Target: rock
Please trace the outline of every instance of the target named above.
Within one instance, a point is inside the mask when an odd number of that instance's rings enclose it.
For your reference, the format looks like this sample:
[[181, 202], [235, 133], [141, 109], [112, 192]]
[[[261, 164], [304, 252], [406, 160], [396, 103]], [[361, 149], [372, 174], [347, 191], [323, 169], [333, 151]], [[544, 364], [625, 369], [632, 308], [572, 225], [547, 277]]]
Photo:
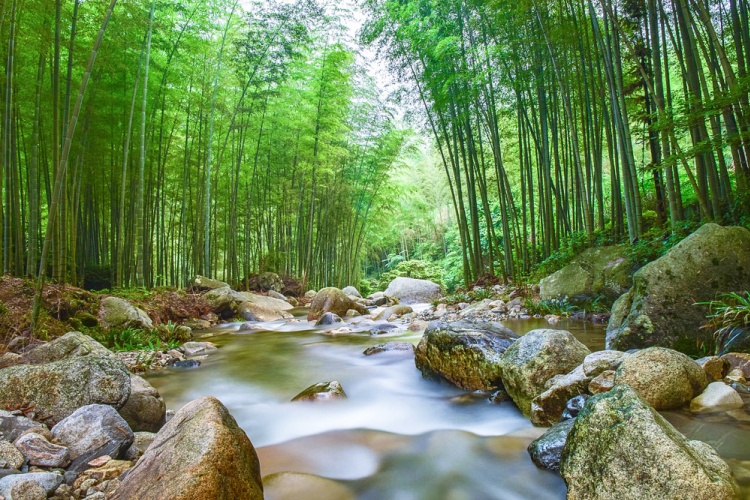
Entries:
[[698, 441], [689, 441], [651, 407], [630, 387], [618, 384], [611, 391], [591, 397], [578, 416], [568, 436], [561, 460], [561, 474], [567, 485], [569, 499], [614, 498], [632, 499], [683, 498], [714, 500], [737, 498], [738, 487], [728, 466], [709, 445]]
[[725, 327], [718, 331], [715, 337], [716, 342], [716, 346], [715, 350], [716, 354], [720, 356], [727, 353], [734, 352], [750, 353], [750, 327]]
[[583, 407], [590, 396], [587, 394], [582, 394], [572, 398], [566, 403], [566, 407], [562, 414], [561, 420], [568, 420], [576, 418], [578, 414]]
[[75, 471], [80, 471], [86, 468], [88, 462], [98, 457], [106, 455], [116, 458], [122, 457], [134, 441], [134, 435], [126, 421], [111, 406], [96, 404], [84, 406], [80, 408], [52, 428], [52, 434], [56, 440], [67, 447], [72, 461], [68, 469]]
[[272, 291], [281, 292], [284, 286], [284, 283], [282, 279], [277, 273], [271, 272], [266, 272], [254, 277], [251, 288], [265, 292]]
[[722, 227], [709, 222], [679, 243], [660, 258], [646, 265], [633, 275], [633, 287], [614, 304], [607, 329], [606, 348], [624, 350], [654, 346], [668, 347], [691, 354], [698, 354], [699, 346], [713, 341], [711, 332], [701, 328], [708, 313], [708, 305], [698, 305], [713, 300], [717, 292], [738, 292], [750, 289], [750, 231], [741, 227]]
[[156, 436], [154, 441], [135, 466], [129, 470], [112, 496], [113, 500], [167, 499], [174, 500], [235, 499], [262, 500], [263, 488], [260, 475], [260, 465], [253, 445], [226, 408], [214, 397], [205, 397], [192, 402], [181, 408]]
[[567, 437], [575, 422], [574, 418], [557, 423], [541, 436], [532, 442], [527, 449], [532, 460], [537, 467], [556, 471], [560, 471], [560, 460]]
[[290, 499], [353, 500], [357, 498], [356, 493], [345, 485], [333, 480], [310, 474], [297, 472], [277, 472], [263, 478], [264, 487], [267, 498]]
[[398, 277], [391, 281], [384, 293], [387, 298], [397, 299], [401, 304], [430, 303], [442, 297], [443, 291], [441, 286], [431, 281], [404, 277]]
[[188, 327], [193, 331], [207, 330], [211, 327], [211, 323], [209, 321], [202, 319], [193, 319], [185, 322], [184, 325]]
[[342, 292], [351, 297], [358, 298], [362, 299], [362, 296], [358, 290], [354, 287], [352, 286], [348, 286], [343, 289], [342, 288]]
[[310, 299], [314, 298], [317, 295], [317, 291], [313, 290], [309, 290], [305, 293], [304, 297]]
[[315, 321], [321, 317], [325, 312], [331, 312], [339, 316], [345, 316], [349, 309], [353, 309], [363, 314], [368, 314], [367, 308], [357, 303], [337, 288], [329, 287], [321, 290], [314, 296], [307, 318], [308, 321]]
[[22, 481], [14, 484], [11, 490], [10, 497], [14, 500], [46, 500], [47, 496], [47, 492], [43, 486], [33, 481], [29, 480], [30, 481]]
[[97, 483], [114, 479], [119, 478], [122, 474], [133, 466], [132, 462], [125, 460], [110, 460], [101, 465], [91, 466], [95, 468], [88, 469], [82, 472], [75, 481], [73, 485], [75, 489], [79, 488], [86, 481], [92, 479]]
[[406, 329], [412, 332], [422, 332], [426, 330], [429, 325], [429, 323], [425, 321], [417, 319], [416, 318]]
[[733, 383], [746, 384], [747, 380], [742, 369], [736, 368], [732, 368], [729, 372], [725, 377], [725, 382], [729, 383]]
[[425, 378], [445, 380], [467, 391], [493, 391], [504, 387], [500, 371], [500, 356], [519, 338], [515, 333], [498, 323], [455, 322], [450, 324], [442, 322], [432, 322], [428, 327], [415, 350], [415, 364]]
[[569, 332], [562, 330], [537, 329], [529, 332], [508, 348], [499, 361], [499, 373], [509, 395], [525, 415], [531, 416], [531, 401], [546, 390], [545, 383], [555, 375], [566, 374], [581, 364], [590, 351]]
[[583, 304], [602, 296], [612, 301], [624, 293], [631, 287], [632, 279], [633, 264], [628, 260], [628, 250], [625, 245], [596, 247], [586, 249], [572, 260], [568, 265], [540, 281], [540, 299], [546, 301], [567, 298], [571, 304]]
[[605, 350], [592, 353], [586, 356], [582, 365], [583, 371], [588, 377], [595, 377], [605, 371], [612, 370], [616, 370], [619, 366], [624, 358], [629, 355], [623, 352], [611, 350]]
[[667, 410], [679, 408], [687, 404], [695, 397], [703, 391], [708, 384], [707, 376], [700, 366], [687, 356], [674, 350], [658, 347], [641, 350], [625, 358], [616, 371], [615, 384], [626, 384], [631, 387], [652, 406], [658, 410]]
[[[265, 296], [249, 292], [235, 292], [235, 299], [239, 302], [248, 302], [260, 308], [280, 314], [283, 312], [292, 310], [293, 307], [282, 294], [276, 294], [282, 298], [271, 296], [269, 291], [269, 296]], [[282, 315], [282, 317], [291, 317], [287, 315]]]
[[152, 432], [156, 432], [165, 424], [166, 408], [165, 402], [156, 389], [149, 384], [146, 380], [139, 376], [131, 374], [131, 389], [130, 394], [123, 407], [118, 410], [120, 414], [134, 432], [143, 431]]
[[274, 321], [285, 318], [280, 311], [273, 311], [264, 307], [248, 302], [242, 302], [237, 307], [237, 314], [246, 321], [257, 322], [263, 322]]
[[73, 331], [66, 334], [48, 343], [39, 346], [24, 354], [23, 359], [24, 363], [31, 364], [43, 364], [70, 358], [86, 356], [101, 357], [111, 356], [112, 352], [95, 340], [81, 332]]
[[690, 411], [694, 413], [708, 413], [732, 410], [738, 409], [744, 407], [744, 402], [736, 390], [722, 382], [714, 382], [709, 384], [703, 392], [692, 400], [690, 404]]
[[385, 323], [381, 324], [378, 324], [369, 329], [369, 335], [379, 335], [386, 334], [391, 331], [398, 329], [397, 325], [390, 323]]
[[354, 309], [349, 309], [346, 314], [347, 319], [348, 318], [352, 318], [362, 316], [362, 314], [357, 311], [353, 310]]
[[197, 360], [191, 360], [183, 360], [175, 362], [172, 366], [176, 368], [186, 369], [190, 369], [199, 367], [201, 364], [201, 362]]
[[287, 302], [291, 304], [288, 298], [282, 294], [274, 290], [270, 290], [267, 292], [267, 296], [274, 299], [281, 300]]
[[38, 414], [48, 414], [54, 421], [60, 421], [71, 414], [80, 407], [91, 404], [105, 404], [119, 408], [123, 406], [130, 393], [130, 374], [121, 360], [113, 358], [80, 357], [41, 365], [25, 365], [6, 368], [0, 371], [0, 401], [7, 405], [16, 405], [35, 404]]
[[145, 452], [152, 443], [156, 437], [156, 433], [148, 432], [134, 432], [134, 440], [133, 445], [135, 445], [141, 452]]
[[225, 287], [229, 287], [229, 284], [221, 281], [197, 275], [190, 281], [190, 287], [195, 290], [203, 291], [207, 291]]
[[194, 356], [207, 353], [213, 351], [218, 350], [216, 346], [210, 342], [188, 342], [182, 345], [184, 352], [186, 356]]
[[533, 425], [546, 427], [553, 425], [560, 420], [569, 400], [581, 394], [586, 394], [591, 378], [586, 376], [580, 364], [577, 368], [565, 375], [557, 375], [553, 377], [545, 384], [546, 390], [532, 400], [530, 418]]
[[0, 440], [6, 440], [12, 442], [16, 440], [23, 433], [31, 429], [36, 429], [44, 427], [41, 423], [32, 420], [23, 416], [13, 414], [13, 413], [2, 410], [0, 410]]
[[386, 343], [382, 343], [368, 348], [362, 353], [366, 356], [369, 356], [385, 352], [401, 351], [405, 351], [414, 352], [414, 348], [413, 344], [406, 342], [388, 342]]
[[99, 313], [99, 318], [103, 327], [109, 329], [114, 327], [125, 328], [130, 327], [149, 330], [154, 328], [153, 322], [147, 314], [142, 310], [134, 306], [124, 299], [117, 297], [105, 297], [101, 302]]
[[291, 401], [325, 401], [337, 399], [344, 399], [347, 397], [340, 383], [336, 381], [329, 382], [324, 382], [315, 384], [309, 387], [294, 397]]
[[29, 464], [43, 467], [60, 468], [67, 466], [70, 462], [69, 452], [66, 447], [51, 443], [42, 435], [34, 432], [30, 432], [21, 436], [15, 441], [14, 446], [29, 460]]
[[231, 318], [236, 314], [237, 308], [236, 304], [238, 297], [234, 291], [228, 286], [211, 290], [201, 296], [209, 304], [217, 315], [222, 318]]
[[743, 374], [746, 379], [750, 377], [750, 354], [744, 353], [729, 353], [721, 356], [721, 358], [729, 363], [728, 372], [734, 369], [739, 369]]
[[460, 312], [459, 315], [460, 318], [464, 318], [468, 316], [486, 311], [490, 309], [493, 302], [491, 299], [482, 299], [484, 300], [471, 304]]
[[23, 356], [19, 354], [11, 352], [8, 352], [1, 356], [0, 357], [0, 369], [24, 363], [23, 362]]
[[730, 365], [727, 360], [714, 356], [699, 358], [696, 362], [702, 367], [708, 378], [709, 382], [723, 380], [729, 370]]
[[607, 370], [598, 375], [597, 377], [593, 378], [589, 384], [588, 389], [589, 393], [593, 395], [611, 390], [615, 384], [616, 371], [612, 370]]
[[413, 311], [412, 307], [405, 305], [398, 304], [387, 308], [375, 315], [373, 319], [377, 321], [383, 320], [388, 321], [392, 317], [397, 317], [414, 312]]
[[25, 461], [25, 457], [10, 441], [0, 440], [0, 469], [20, 469]]
[[322, 326], [331, 325], [337, 323], [343, 323], [343, 319], [337, 315], [331, 312], [326, 312], [316, 321], [315, 326]]
[[50, 472], [34, 472], [34, 473], [11, 475], [0, 478], [0, 496], [4, 496], [7, 500], [12, 500], [12, 490], [17, 484], [29, 481], [39, 485], [43, 488], [47, 495], [51, 494], [63, 482], [63, 475]]

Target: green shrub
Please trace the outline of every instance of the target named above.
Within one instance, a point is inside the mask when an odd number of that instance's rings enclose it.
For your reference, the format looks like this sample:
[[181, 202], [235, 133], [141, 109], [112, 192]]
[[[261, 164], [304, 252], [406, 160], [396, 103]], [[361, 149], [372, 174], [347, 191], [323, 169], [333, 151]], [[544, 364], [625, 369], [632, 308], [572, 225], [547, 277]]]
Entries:
[[133, 351], [142, 350], [153, 351], [170, 349], [178, 347], [179, 343], [176, 339], [164, 338], [169, 336], [158, 330], [147, 330], [132, 328], [113, 328], [109, 330], [95, 329], [86, 332], [92, 337], [114, 351]]

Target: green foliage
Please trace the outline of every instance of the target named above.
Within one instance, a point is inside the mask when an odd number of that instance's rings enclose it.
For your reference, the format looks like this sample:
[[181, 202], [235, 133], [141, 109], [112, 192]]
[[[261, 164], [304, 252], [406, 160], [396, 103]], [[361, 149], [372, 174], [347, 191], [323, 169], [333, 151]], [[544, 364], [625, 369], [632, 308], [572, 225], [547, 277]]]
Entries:
[[570, 317], [577, 309], [576, 307], [568, 303], [567, 298], [562, 299], [541, 301], [526, 301], [525, 306], [530, 315], [536, 315], [544, 316], [548, 315], [555, 315], [563, 317]]
[[147, 330], [132, 328], [113, 328], [109, 330], [98, 329], [86, 329], [86, 333], [107, 347], [115, 351], [161, 351], [175, 348], [179, 346], [179, 341], [173, 338], [169, 338], [170, 332], [174, 332], [174, 326], [170, 329], [166, 329], [166, 336], [163, 330]]
[[721, 294], [719, 298], [713, 301], [700, 303], [709, 307], [709, 313], [707, 317], [707, 326], [714, 328], [736, 328], [734, 327], [746, 328], [750, 327], [750, 292], [746, 292], [742, 293], [737, 293], [733, 292]]
[[458, 291], [439, 300], [438, 302], [449, 304], [449, 305], [461, 303], [472, 303], [484, 300], [485, 299], [500, 299], [501, 297], [496, 294], [489, 288], [475, 288], [468, 291], [463, 290]]
[[442, 271], [440, 267], [434, 263], [422, 260], [401, 261], [390, 271], [383, 273], [380, 277], [378, 286], [381, 290], [385, 290], [390, 282], [397, 277], [406, 277], [429, 280], [442, 285]]
[[662, 256], [669, 250], [698, 228], [700, 225], [689, 222], [682, 222], [677, 225], [674, 231], [665, 233], [663, 229], [655, 227], [646, 232], [640, 239], [631, 246], [629, 253], [630, 260], [637, 266], [641, 266], [647, 263], [655, 260]]

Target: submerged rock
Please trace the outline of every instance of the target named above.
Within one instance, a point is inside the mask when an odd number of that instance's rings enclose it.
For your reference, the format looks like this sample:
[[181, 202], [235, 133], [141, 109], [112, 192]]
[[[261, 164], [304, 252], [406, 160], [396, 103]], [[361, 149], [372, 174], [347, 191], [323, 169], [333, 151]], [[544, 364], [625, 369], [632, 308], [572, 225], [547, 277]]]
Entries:
[[617, 370], [614, 384], [626, 384], [631, 387], [652, 406], [658, 410], [667, 410], [679, 408], [687, 404], [695, 397], [703, 391], [708, 384], [706, 375], [702, 368], [689, 357], [674, 350], [658, 347], [651, 347], [637, 352], [625, 358]]
[[344, 399], [347, 397], [341, 385], [338, 381], [333, 381], [329, 382], [324, 382], [315, 384], [309, 387], [294, 397], [291, 401], [324, 401], [338, 399]]
[[385, 308], [372, 318], [377, 321], [383, 320], [386, 321], [393, 317], [397, 318], [406, 314], [413, 313], [413, 308], [407, 305], [398, 304], [393, 306]]
[[331, 312], [326, 312], [316, 321], [315, 326], [325, 326], [334, 324], [339, 323], [343, 323], [343, 319], [339, 316]]
[[575, 423], [575, 419], [569, 419], [558, 423], [551, 427], [547, 432], [537, 439], [532, 442], [528, 447], [529, 454], [534, 464], [541, 468], [557, 471], [560, 471], [560, 459], [569, 433]]
[[112, 358], [81, 357], [40, 365], [26, 365], [10, 367], [0, 370], [0, 399], [4, 404], [20, 406], [34, 403], [38, 414], [48, 414], [53, 420], [60, 421], [71, 414], [80, 407], [91, 404], [104, 404], [119, 408], [123, 406], [130, 394], [130, 374], [120, 359]]
[[125, 474], [111, 498], [115, 500], [158, 500], [235, 499], [262, 500], [263, 494], [259, 461], [253, 445], [226, 408], [216, 398], [206, 397], [187, 404], [163, 427], [138, 463]]
[[566, 374], [581, 364], [590, 351], [569, 332], [562, 330], [539, 329], [530, 331], [508, 348], [499, 361], [499, 373], [506, 390], [516, 404], [526, 416], [531, 416], [531, 401], [544, 392], [546, 382], [556, 375]]
[[405, 351], [414, 352], [414, 345], [410, 343], [406, 342], [388, 342], [386, 343], [382, 343], [368, 348], [362, 353], [366, 356], [369, 356], [385, 352], [401, 351]]
[[698, 441], [689, 441], [651, 407], [630, 387], [618, 384], [612, 391], [591, 397], [578, 416], [568, 436], [561, 460], [561, 474], [567, 485], [569, 499], [615, 498], [639, 499], [684, 498], [714, 500], [733, 499], [737, 497], [738, 487], [728, 466], [709, 445]]
[[346, 315], [350, 308], [362, 314], [368, 314], [367, 308], [354, 301], [353, 299], [338, 289], [333, 287], [328, 287], [321, 290], [316, 294], [310, 306], [310, 310], [307, 317], [308, 321], [317, 321], [325, 312], [331, 312], [341, 317]]
[[442, 297], [443, 291], [441, 286], [431, 281], [404, 277], [398, 277], [391, 281], [384, 293], [385, 297], [396, 299], [402, 304], [429, 303], [434, 301]]
[[738, 292], [750, 289], [750, 231], [741, 227], [722, 227], [709, 222], [679, 243], [660, 258], [646, 265], [633, 275], [633, 287], [614, 304], [607, 330], [607, 348], [623, 350], [656, 346], [668, 347], [683, 352], [697, 354], [699, 344], [713, 341], [711, 332], [701, 328], [708, 312], [708, 306], [698, 304], [714, 300], [717, 292]]
[[424, 377], [448, 381], [460, 388], [470, 391], [493, 391], [503, 387], [503, 383], [500, 371], [500, 357], [518, 337], [515, 333], [498, 323], [485, 323], [457, 322], [453, 323], [433, 322], [427, 329], [415, 350], [415, 364]]

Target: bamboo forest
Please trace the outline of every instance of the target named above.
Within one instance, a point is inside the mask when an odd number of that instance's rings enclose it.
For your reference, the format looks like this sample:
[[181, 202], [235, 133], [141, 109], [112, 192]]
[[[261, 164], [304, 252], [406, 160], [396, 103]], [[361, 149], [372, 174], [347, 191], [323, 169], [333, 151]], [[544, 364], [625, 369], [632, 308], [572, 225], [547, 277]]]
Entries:
[[748, 0], [0, 0], [0, 259], [0, 499], [327, 498], [331, 499], [746, 498], [750, 493], [750, 10]]

